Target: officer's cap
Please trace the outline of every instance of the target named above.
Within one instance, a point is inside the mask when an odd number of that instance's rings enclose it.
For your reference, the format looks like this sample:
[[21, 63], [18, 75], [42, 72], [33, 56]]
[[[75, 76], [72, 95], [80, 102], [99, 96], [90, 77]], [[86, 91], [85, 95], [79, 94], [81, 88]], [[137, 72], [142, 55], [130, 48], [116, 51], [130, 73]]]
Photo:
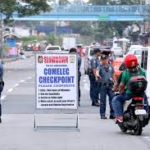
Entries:
[[102, 61], [103, 60], [108, 58], [108, 55], [102, 54], [101, 57]]
[[76, 53], [77, 51], [77, 49], [75, 48], [71, 48], [69, 51], [69, 53]]
[[94, 53], [102, 52], [100, 50], [100, 48], [94, 48]]

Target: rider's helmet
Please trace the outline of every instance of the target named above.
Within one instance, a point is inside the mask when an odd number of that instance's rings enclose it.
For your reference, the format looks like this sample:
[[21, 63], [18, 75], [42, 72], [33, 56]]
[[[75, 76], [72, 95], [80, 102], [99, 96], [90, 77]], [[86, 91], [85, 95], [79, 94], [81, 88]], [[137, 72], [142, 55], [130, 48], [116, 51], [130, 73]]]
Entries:
[[128, 69], [137, 67], [138, 63], [137, 57], [134, 55], [132, 54], [130, 54], [126, 56], [125, 61], [124, 61], [126, 66]]
[[132, 54], [128, 54], [130, 55], [127, 55], [124, 62], [126, 66], [129, 70], [131, 73], [137, 73], [139, 69], [138, 65], [138, 61], [136, 56]]

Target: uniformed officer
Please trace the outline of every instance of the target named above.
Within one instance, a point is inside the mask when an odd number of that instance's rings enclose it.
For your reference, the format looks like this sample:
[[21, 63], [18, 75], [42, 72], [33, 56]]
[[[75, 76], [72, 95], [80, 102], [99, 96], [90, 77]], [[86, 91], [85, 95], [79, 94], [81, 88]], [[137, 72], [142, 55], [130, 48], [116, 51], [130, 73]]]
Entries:
[[99, 83], [98, 81], [100, 88], [99, 87], [100, 91], [100, 113], [101, 119], [107, 119], [106, 114], [106, 98], [107, 94], [109, 98], [110, 112], [110, 119], [114, 119], [114, 112], [112, 106], [112, 99], [114, 95], [113, 90], [112, 92], [113, 86], [113, 85], [115, 82], [114, 71], [112, 66], [108, 62], [109, 59], [107, 55], [103, 54], [101, 56], [101, 62], [98, 68], [98, 72], [99, 76], [98, 75], [99, 81]]
[[80, 86], [81, 72], [80, 70], [82, 61], [80, 54], [77, 53], [77, 49], [75, 48], [71, 48], [69, 52], [70, 53], [74, 54], [73, 53], [77, 54], [78, 58], [78, 104], [80, 107], [80, 99], [81, 95]]
[[91, 60], [91, 64], [92, 72], [90, 76], [90, 86], [91, 84], [90, 91], [90, 95], [92, 102], [92, 106], [99, 106], [100, 104], [98, 103], [99, 97], [98, 85], [96, 81], [96, 72], [97, 68], [100, 64], [100, 60], [99, 58], [101, 54], [101, 52], [99, 48], [95, 48], [94, 51], [94, 55], [92, 59]]

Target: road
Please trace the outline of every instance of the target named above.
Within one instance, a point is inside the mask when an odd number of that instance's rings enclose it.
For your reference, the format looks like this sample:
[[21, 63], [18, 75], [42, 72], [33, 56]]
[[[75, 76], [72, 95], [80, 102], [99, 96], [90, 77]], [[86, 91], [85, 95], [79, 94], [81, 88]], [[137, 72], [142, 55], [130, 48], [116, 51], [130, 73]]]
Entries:
[[[81, 104], [79, 108], [80, 116], [80, 132], [70, 131], [69, 132], [65, 131], [48, 131], [44, 132], [40, 131], [35, 132], [33, 129], [33, 118], [35, 111], [35, 63], [34, 56], [25, 60], [19, 60], [15, 62], [7, 63], [5, 65], [5, 73], [4, 77], [5, 83], [5, 88], [2, 95], [3, 111], [3, 122], [0, 126], [1, 139], [0, 142], [0, 149], [3, 150], [68, 150], [121, 150], [146, 150], [150, 149], [150, 125], [145, 128], [142, 136], [133, 136], [131, 132], [125, 134], [121, 133], [119, 129], [113, 120], [101, 120], [99, 114], [99, 108], [91, 106], [91, 102], [89, 98], [89, 82], [88, 77], [82, 73], [81, 86], [82, 91]], [[47, 114], [42, 118], [49, 116], [49, 118], [45, 122], [52, 121], [52, 118], [57, 117], [53, 121], [60, 123], [64, 121], [69, 124], [73, 120], [74, 116], [71, 114], [67, 120], [62, 114], [54, 115], [56, 114]], [[109, 112], [109, 110], [106, 111]]]

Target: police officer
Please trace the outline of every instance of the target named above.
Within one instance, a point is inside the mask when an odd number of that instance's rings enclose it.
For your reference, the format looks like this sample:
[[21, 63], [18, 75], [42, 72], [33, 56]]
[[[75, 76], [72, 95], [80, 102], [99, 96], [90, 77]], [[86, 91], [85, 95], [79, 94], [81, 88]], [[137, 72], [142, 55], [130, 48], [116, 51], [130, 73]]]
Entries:
[[71, 48], [69, 52], [69, 53], [73, 54], [77, 54], [78, 58], [78, 104], [80, 107], [80, 99], [81, 95], [80, 86], [81, 72], [80, 70], [82, 61], [80, 54], [77, 53], [77, 49], [75, 48]]
[[107, 119], [105, 112], [106, 114], [106, 98], [108, 94], [109, 99], [110, 111], [110, 119], [114, 119], [114, 112], [112, 106], [112, 99], [114, 95], [113, 90], [112, 92], [113, 87], [113, 83], [115, 83], [114, 71], [112, 65], [108, 63], [109, 59], [107, 55], [103, 54], [101, 56], [101, 62], [98, 69], [98, 74], [100, 75], [97, 75], [99, 79], [100, 93], [100, 113], [101, 119]]
[[2, 110], [1, 99], [1, 94], [3, 90], [4, 85], [3, 76], [3, 67], [1, 62], [0, 64], [0, 123], [2, 123], [2, 119], [1, 118], [2, 114]]
[[96, 81], [96, 72], [97, 68], [100, 64], [100, 60], [99, 58], [101, 54], [101, 52], [99, 48], [95, 48], [94, 51], [94, 55], [92, 59], [91, 60], [91, 64], [92, 72], [90, 76], [90, 86], [91, 84], [90, 91], [90, 95], [92, 102], [92, 106], [99, 106], [100, 104], [98, 103], [99, 97], [98, 85]]

